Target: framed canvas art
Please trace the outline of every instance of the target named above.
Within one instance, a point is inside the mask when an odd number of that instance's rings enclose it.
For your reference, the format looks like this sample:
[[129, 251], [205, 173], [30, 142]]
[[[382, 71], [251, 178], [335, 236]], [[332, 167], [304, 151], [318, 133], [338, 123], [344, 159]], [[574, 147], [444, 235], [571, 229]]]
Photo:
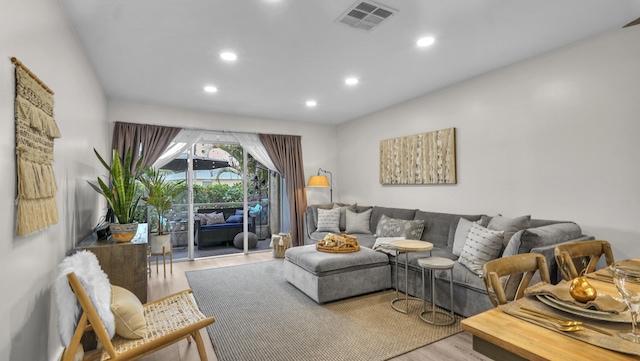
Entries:
[[430, 132], [380, 141], [380, 183], [384, 185], [393, 184], [456, 184], [455, 128], [450, 128]]

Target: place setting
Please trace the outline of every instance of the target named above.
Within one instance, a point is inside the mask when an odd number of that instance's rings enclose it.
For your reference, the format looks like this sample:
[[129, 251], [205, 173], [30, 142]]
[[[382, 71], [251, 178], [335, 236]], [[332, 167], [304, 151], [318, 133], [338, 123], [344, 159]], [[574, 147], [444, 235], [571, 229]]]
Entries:
[[[636, 259], [618, 262], [593, 273], [600, 273], [596, 276], [582, 275], [570, 281], [564, 280], [555, 285], [544, 282], [538, 283], [527, 288], [524, 297], [515, 302], [499, 306], [503, 312], [545, 328], [596, 346], [619, 352], [636, 355], [640, 355], [640, 335], [637, 324], [638, 313], [640, 306], [640, 262]], [[606, 281], [606, 274], [611, 276]]]

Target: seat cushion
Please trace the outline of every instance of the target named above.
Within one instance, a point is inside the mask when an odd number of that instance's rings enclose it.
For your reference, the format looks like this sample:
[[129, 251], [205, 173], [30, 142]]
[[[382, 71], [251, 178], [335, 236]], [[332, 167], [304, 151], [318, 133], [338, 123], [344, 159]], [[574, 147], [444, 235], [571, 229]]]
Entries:
[[360, 269], [381, 266], [388, 264], [389, 260], [387, 255], [361, 246], [359, 252], [345, 253], [329, 253], [317, 251], [314, 245], [289, 248], [285, 253], [285, 258], [290, 262], [317, 276], [327, 275]]

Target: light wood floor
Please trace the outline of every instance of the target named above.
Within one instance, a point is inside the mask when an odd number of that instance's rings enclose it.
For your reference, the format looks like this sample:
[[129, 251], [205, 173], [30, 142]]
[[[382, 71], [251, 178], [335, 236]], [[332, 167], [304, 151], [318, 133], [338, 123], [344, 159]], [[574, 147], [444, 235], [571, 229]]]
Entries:
[[[148, 293], [149, 301], [154, 300], [189, 287], [185, 276], [185, 272], [193, 270], [222, 267], [271, 260], [272, 256], [271, 252], [257, 252], [257, 253], [223, 256], [191, 261], [173, 262], [173, 273], [169, 273], [169, 264], [167, 264], [167, 277], [163, 277], [162, 262], [159, 267], [159, 273], [156, 273], [155, 263], [152, 264], [148, 287]], [[472, 350], [471, 341], [471, 335], [465, 332], [458, 334], [393, 359], [397, 361], [425, 361], [464, 360], [485, 361], [491, 360]], [[141, 359], [143, 361], [196, 361], [200, 360], [194, 343], [190, 344], [183, 340], [162, 350]], [[218, 361], [206, 331], [202, 329], [201, 334], [204, 341], [208, 359], [212, 361]]]

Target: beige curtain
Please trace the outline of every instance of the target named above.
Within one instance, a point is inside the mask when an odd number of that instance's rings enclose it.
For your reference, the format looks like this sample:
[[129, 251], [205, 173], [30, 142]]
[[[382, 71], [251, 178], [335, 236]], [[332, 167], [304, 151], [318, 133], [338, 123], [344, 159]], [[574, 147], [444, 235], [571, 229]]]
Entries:
[[112, 149], [117, 149], [119, 156], [124, 158], [127, 149], [132, 149], [132, 162], [131, 166], [134, 167], [140, 157], [143, 156], [142, 167], [151, 166], [160, 156], [181, 129], [179, 128], [142, 124], [116, 122], [112, 140]]
[[260, 134], [260, 139], [264, 145], [269, 156], [280, 173], [284, 176], [286, 183], [287, 193], [290, 205], [291, 228], [292, 242], [292, 246], [300, 246], [304, 244], [303, 227], [303, 216], [307, 206], [303, 160], [302, 153], [301, 140], [300, 136]]

